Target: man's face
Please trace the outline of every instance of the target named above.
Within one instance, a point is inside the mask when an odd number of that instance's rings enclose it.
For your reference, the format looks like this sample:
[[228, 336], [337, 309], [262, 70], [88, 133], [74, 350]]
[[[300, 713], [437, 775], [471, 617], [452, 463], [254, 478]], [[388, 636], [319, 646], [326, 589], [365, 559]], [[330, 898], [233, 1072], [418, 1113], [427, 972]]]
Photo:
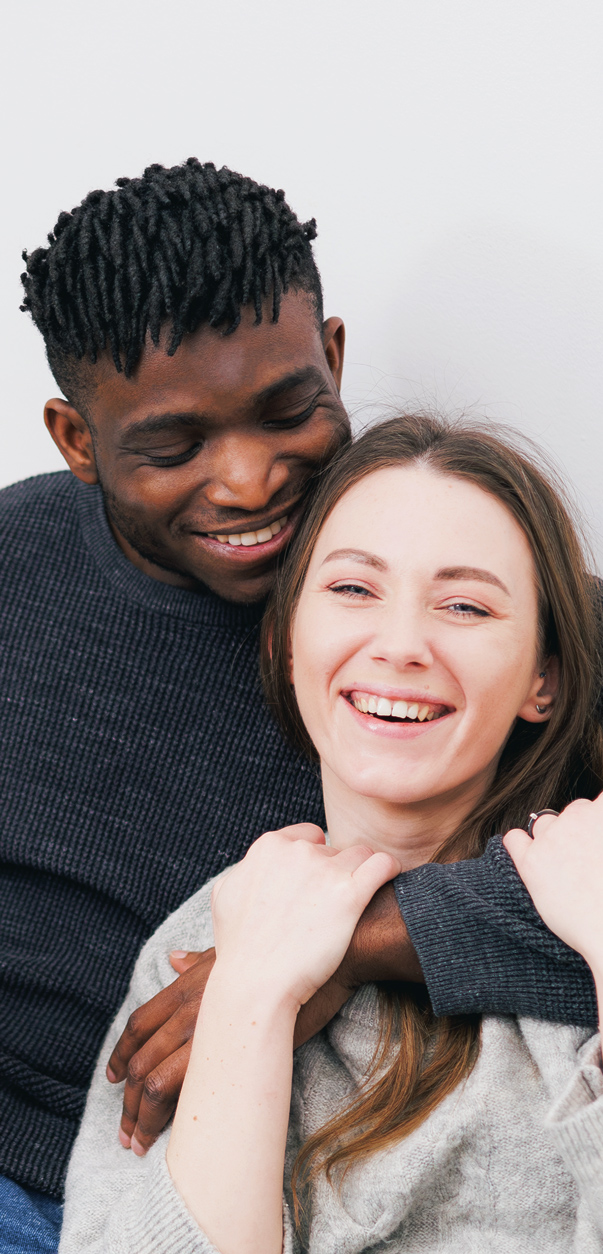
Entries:
[[250, 602], [264, 597], [270, 589], [277, 560], [297, 527], [309, 478], [332, 455], [349, 434], [348, 420], [339, 396], [344, 331], [340, 319], [328, 319], [321, 334], [311, 301], [305, 294], [290, 291], [283, 300], [278, 323], [271, 323], [268, 312], [257, 327], [251, 307], [244, 308], [241, 324], [231, 336], [205, 325], [185, 338], [173, 357], [168, 357], [164, 346], [146, 348], [131, 379], [117, 373], [109, 361], [102, 361], [94, 371], [94, 387], [88, 403], [92, 431], [80, 416], [77, 458], [65, 438], [57, 402], [48, 403], [46, 422], [74, 472], [86, 482], [101, 482], [109, 520], [120, 545], [135, 564], [156, 578], [190, 588], [201, 582], [226, 599]]

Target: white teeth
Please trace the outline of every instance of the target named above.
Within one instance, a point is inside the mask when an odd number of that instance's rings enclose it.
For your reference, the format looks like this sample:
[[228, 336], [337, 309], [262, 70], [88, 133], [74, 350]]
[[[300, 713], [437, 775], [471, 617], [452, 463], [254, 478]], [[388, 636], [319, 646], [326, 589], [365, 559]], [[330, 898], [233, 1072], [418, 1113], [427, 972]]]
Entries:
[[288, 520], [286, 515], [271, 524], [257, 531], [251, 531], [247, 533], [221, 534], [212, 537], [222, 544], [229, 544], [232, 546], [240, 546], [249, 547], [264, 544], [280, 532]]
[[431, 721], [438, 716], [437, 711], [431, 709], [428, 704], [411, 703], [401, 700], [393, 702], [386, 698], [371, 695], [365, 696], [358, 696], [353, 697], [352, 702], [356, 709], [363, 713], [369, 713], [382, 718], [387, 718], [391, 717], [404, 720]]
[[376, 712], [378, 716], [382, 716], [390, 717], [392, 713], [392, 704], [387, 698], [378, 698]]

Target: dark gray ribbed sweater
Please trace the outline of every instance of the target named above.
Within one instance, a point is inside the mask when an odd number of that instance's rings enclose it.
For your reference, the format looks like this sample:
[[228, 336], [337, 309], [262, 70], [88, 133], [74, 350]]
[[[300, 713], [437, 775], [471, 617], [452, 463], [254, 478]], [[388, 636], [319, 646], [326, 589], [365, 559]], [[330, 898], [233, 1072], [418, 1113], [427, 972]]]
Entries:
[[[228, 604], [213, 595], [180, 590], [148, 578], [127, 561], [110, 534], [99, 489], [84, 486], [67, 472], [34, 478], [0, 493], [0, 1173], [59, 1197], [98, 1049], [124, 995], [139, 948], [164, 918], [225, 865], [238, 859], [262, 831], [299, 821], [323, 822], [319, 774], [285, 745], [262, 700], [256, 663], [260, 608]], [[546, 932], [500, 845], [494, 855], [459, 867], [430, 867], [399, 878], [400, 898], [437, 1010], [510, 1010], [573, 1022], [596, 1022], [592, 984], [585, 964]]]

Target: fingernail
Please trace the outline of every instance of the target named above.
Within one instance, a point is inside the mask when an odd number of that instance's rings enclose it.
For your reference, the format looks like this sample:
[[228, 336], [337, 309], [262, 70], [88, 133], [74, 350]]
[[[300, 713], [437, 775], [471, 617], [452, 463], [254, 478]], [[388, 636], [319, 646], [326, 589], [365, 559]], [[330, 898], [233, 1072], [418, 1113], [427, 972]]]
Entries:
[[110, 1083], [115, 1083], [117, 1080], [117, 1076], [111, 1068], [107, 1065], [106, 1072], [106, 1076]]
[[188, 951], [179, 950], [175, 950], [170, 952], [170, 957], [179, 960], [187, 957]]
[[137, 1141], [135, 1137], [132, 1137], [131, 1142], [131, 1148], [135, 1155], [142, 1157], [146, 1155], [146, 1149]]
[[127, 1149], [131, 1148], [131, 1139], [120, 1126], [118, 1135], [121, 1143], [123, 1147]]

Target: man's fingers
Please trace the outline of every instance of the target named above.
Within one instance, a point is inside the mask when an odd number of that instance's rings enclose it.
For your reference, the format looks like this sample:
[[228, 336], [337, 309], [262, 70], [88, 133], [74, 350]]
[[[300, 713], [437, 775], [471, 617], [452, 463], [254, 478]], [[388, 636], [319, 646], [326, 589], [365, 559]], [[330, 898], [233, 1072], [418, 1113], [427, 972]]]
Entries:
[[132, 1014], [109, 1060], [107, 1067], [107, 1078], [112, 1082], [123, 1081], [127, 1076], [131, 1060], [154, 1035], [175, 1015], [181, 1010], [191, 1018], [194, 1026], [201, 998], [215, 959], [215, 949], [202, 952], [179, 978]]
[[131, 1147], [134, 1153], [140, 1156], [145, 1154], [163, 1130], [175, 1109], [189, 1062], [192, 1043], [189, 1041], [167, 1059], [146, 1078], [140, 1099], [138, 1118], [131, 1134]]
[[150, 1001], [137, 1009], [129, 1018], [125, 1028], [112, 1053], [107, 1066], [107, 1078], [112, 1082], [119, 1082], [125, 1080], [131, 1059], [154, 1033], [160, 1029], [181, 1004], [182, 1000], [174, 986], [179, 982], [174, 980], [174, 984], [161, 991]]

